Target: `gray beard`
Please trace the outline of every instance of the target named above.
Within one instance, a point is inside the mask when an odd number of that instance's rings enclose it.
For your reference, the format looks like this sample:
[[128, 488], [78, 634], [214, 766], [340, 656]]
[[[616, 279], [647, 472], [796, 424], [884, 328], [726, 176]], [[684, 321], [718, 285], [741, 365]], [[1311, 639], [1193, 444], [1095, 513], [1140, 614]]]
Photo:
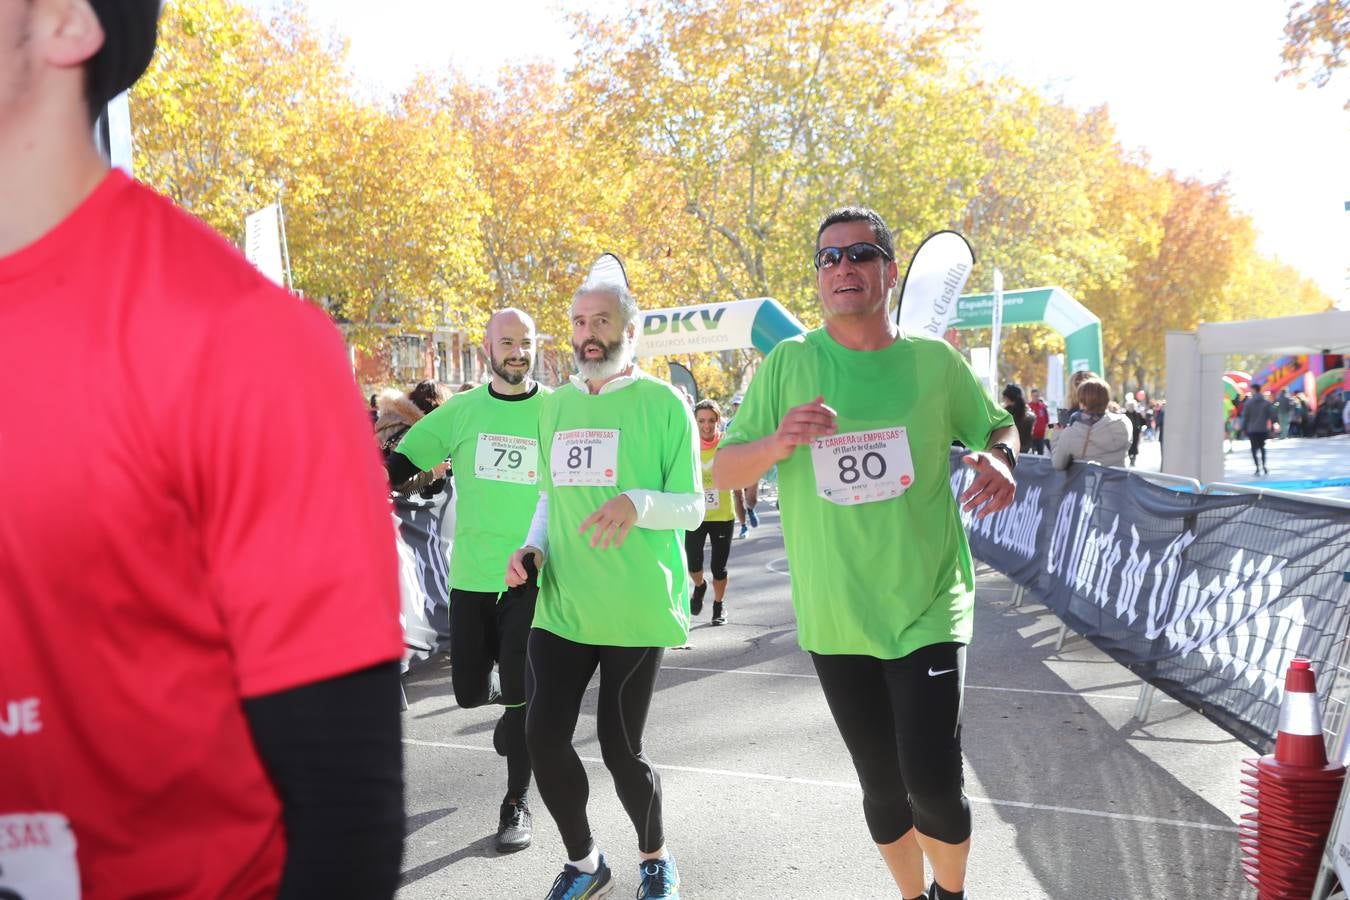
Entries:
[[633, 363], [634, 359], [635, 342], [629, 340], [625, 336], [621, 347], [608, 358], [603, 360], [586, 360], [574, 349], [574, 361], [582, 378], [588, 381], [601, 381], [613, 377]]

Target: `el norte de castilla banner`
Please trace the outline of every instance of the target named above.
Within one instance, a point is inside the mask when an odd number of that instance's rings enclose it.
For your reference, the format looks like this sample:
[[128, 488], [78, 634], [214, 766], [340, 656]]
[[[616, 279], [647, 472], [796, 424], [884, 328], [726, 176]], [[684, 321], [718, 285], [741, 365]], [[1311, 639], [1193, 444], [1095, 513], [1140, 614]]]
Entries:
[[[1013, 506], [983, 520], [965, 517], [973, 556], [1007, 575], [1079, 633], [1143, 679], [1205, 715], [1258, 751], [1268, 751], [1278, 723], [1284, 674], [1294, 656], [1308, 657], [1329, 676], [1346, 634], [1348, 597], [1344, 573], [1350, 569], [1350, 510], [1267, 495], [1205, 495], [1172, 491], [1126, 471], [1075, 462], [1067, 471], [1055, 471], [1047, 458], [1023, 456], [1017, 470], [1017, 495]], [[954, 452], [950, 487], [959, 496], [974, 476]], [[1318, 680], [1324, 703], [1335, 682], [1330, 676]]]

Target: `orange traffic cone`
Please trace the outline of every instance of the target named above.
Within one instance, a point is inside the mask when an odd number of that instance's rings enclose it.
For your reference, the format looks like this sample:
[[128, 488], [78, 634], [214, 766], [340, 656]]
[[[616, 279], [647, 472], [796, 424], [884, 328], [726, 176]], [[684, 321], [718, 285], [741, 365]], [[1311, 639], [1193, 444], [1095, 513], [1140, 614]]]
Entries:
[[1310, 897], [1322, 852], [1340, 794], [1345, 768], [1339, 764], [1328, 764], [1317, 699], [1315, 677], [1308, 659], [1294, 659], [1287, 672], [1274, 754], [1245, 762], [1243, 804], [1253, 810], [1240, 817], [1239, 833], [1244, 877], [1257, 888], [1260, 900]]
[[1327, 761], [1320, 711], [1317, 700], [1315, 677], [1308, 659], [1295, 658], [1287, 671], [1284, 697], [1281, 708], [1274, 757], [1278, 762], [1293, 766], [1319, 768], [1325, 766]]

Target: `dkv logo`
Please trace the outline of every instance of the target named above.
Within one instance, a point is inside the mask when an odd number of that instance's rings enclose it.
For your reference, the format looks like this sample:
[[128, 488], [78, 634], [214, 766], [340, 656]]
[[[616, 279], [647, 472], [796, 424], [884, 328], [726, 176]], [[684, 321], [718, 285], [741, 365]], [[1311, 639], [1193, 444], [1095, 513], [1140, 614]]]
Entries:
[[694, 309], [664, 313], [659, 312], [646, 314], [644, 318], [643, 336], [652, 336], [664, 334], [677, 334], [683, 332], [715, 331], [719, 328], [721, 320], [726, 311], [725, 306], [712, 311], [705, 309]]

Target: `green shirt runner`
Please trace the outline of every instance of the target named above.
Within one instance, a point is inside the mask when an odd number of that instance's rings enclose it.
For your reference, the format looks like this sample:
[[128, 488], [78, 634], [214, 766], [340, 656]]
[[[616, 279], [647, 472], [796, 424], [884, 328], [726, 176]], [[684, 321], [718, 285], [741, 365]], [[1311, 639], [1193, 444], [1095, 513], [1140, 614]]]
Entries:
[[422, 470], [428, 470], [448, 458], [453, 462], [456, 513], [450, 567], [450, 587], [471, 592], [496, 593], [506, 591], [505, 572], [510, 556], [526, 537], [539, 494], [541, 463], [546, 456], [539, 452], [538, 433], [540, 415], [550, 390], [541, 385], [531, 394], [501, 396], [484, 385], [456, 395], [419, 421], [407, 432], [397, 449]]
[[1011, 417], [990, 398], [963, 358], [945, 341], [903, 335], [887, 349], [863, 352], [844, 348], [820, 328], [784, 342], [770, 353], [756, 373], [723, 443], [727, 446], [752, 442], [773, 433], [787, 410], [820, 397], [838, 413], [838, 433], [797, 448], [778, 465], [781, 513], [801, 648], [821, 654], [856, 654], [894, 660], [933, 643], [971, 640], [975, 580], [971, 555], [950, 482], [950, 447], [953, 439], [982, 450], [995, 429], [1011, 424]]
[[702, 491], [694, 421], [688, 407], [670, 385], [638, 370], [632, 384], [593, 396], [568, 383], [545, 399], [538, 430], [541, 455], [541, 487], [548, 495], [548, 555], [542, 570], [534, 626], [574, 642], [596, 646], [675, 647], [687, 642], [689, 619], [688, 582], [681, 530], [633, 527], [621, 547], [591, 548], [592, 533], [579, 534], [580, 524], [607, 501], [630, 489], [690, 494]]

